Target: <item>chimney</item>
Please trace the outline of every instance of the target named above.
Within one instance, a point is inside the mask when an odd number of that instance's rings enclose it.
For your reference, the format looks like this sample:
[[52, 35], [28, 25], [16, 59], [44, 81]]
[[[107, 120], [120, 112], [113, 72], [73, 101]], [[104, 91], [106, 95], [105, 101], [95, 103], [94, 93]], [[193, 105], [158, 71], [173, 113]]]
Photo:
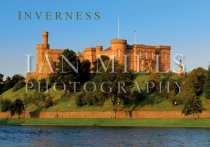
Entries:
[[48, 32], [44, 32], [42, 33], [43, 39], [43, 44], [48, 45]]

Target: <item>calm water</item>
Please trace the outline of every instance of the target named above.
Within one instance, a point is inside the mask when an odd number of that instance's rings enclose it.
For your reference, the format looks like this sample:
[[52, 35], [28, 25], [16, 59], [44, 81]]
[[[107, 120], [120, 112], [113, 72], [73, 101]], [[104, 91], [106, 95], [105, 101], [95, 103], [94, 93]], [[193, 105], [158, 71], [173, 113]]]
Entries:
[[89, 127], [37, 127], [15, 126], [0, 126], [0, 147], [40, 147], [44, 146], [55, 147], [70, 147], [74, 146], [89, 147], [87, 146], [94, 147], [137, 147], [142, 146], [149, 147], [153, 146], [158, 147], [185, 146], [194, 147], [201, 147], [210, 146], [210, 129], [200, 129], [170, 128], [111, 128]]

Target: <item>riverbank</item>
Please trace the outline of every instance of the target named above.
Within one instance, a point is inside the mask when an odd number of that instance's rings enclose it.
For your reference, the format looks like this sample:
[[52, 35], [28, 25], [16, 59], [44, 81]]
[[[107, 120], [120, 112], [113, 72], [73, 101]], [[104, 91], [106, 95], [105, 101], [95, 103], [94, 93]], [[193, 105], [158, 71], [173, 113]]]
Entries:
[[[126, 118], [124, 119], [131, 118], [137, 119], [150, 118], [168, 118], [166, 119], [175, 118], [173, 119], [180, 118], [193, 118], [194, 116], [192, 115], [186, 116], [180, 111], [131, 111], [116, 111], [118, 112], [110, 111], [83, 111], [79, 112], [25, 112], [20, 115], [20, 118], [43, 118], [41, 119], [48, 118], [68, 118], [72, 119], [76, 118], [85, 119], [95, 119], [104, 118], [108, 119], [115, 118]], [[11, 113], [9, 112], [0, 112], [0, 119], [9, 118], [18, 118], [19, 116], [17, 115], [11, 116]], [[210, 118], [210, 111], [204, 111], [203, 113], [199, 114], [199, 118]]]
[[72, 119], [58, 118], [54, 118], [42, 119], [38, 118], [20, 119], [9, 118], [5, 119], [0, 119], [0, 125], [10, 125], [31, 126], [90, 126], [111, 127], [172, 127], [201, 128], [210, 128], [210, 119], [206, 119], [202, 118], [194, 120], [195, 119], [189, 118], [179, 118], [173, 119], [157, 118], [153, 118], [133, 119], [128, 119], [124, 118], [120, 119], [121, 118], [113, 119], [109, 119], [105, 118], [97, 119], [92, 118], [86, 119], [76, 118]]

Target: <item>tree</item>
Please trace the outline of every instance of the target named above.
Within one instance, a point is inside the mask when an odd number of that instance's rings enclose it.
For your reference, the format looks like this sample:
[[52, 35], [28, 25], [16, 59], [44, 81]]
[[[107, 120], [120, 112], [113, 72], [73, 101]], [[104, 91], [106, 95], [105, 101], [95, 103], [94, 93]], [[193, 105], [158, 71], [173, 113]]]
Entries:
[[205, 83], [204, 91], [205, 95], [206, 98], [210, 99], [210, 64], [208, 68], [207, 77]]
[[204, 89], [205, 82], [206, 78], [206, 74], [207, 74], [206, 70], [200, 67], [196, 69], [194, 69], [194, 70], [190, 72], [185, 81], [183, 87], [183, 91], [189, 93], [194, 93], [198, 96], [199, 96], [203, 93]]
[[81, 64], [81, 77], [80, 75], [81, 79], [80, 77], [81, 83], [84, 83], [89, 80], [90, 76], [90, 70], [91, 62], [90, 64], [89, 60], [83, 60]]
[[3, 76], [4, 75], [0, 74], [0, 94], [12, 88], [13, 87], [14, 87], [13, 90], [15, 91], [25, 86], [25, 78], [22, 76], [17, 74], [12, 77], [13, 78], [7, 77], [5, 81], [3, 81]]
[[[175, 101], [177, 105], [177, 101], [175, 97], [182, 92], [180, 87], [180, 90], [179, 87], [175, 84], [178, 84], [181, 88], [182, 86], [183, 77], [181, 75], [180, 77], [176, 77], [176, 79], [174, 79], [171, 77], [167, 77], [162, 79], [162, 87], [164, 87], [161, 92], [162, 92], [163, 97], [166, 98], [170, 98], [172, 101], [174, 105], [175, 103]], [[167, 88], [169, 85], [169, 89]], [[169, 79], [166, 79], [167, 78]]]
[[4, 86], [3, 91], [6, 91], [10, 89], [14, 86], [12, 81], [11, 77], [7, 77], [5, 81], [4, 82]]
[[157, 90], [159, 90], [159, 86], [161, 81], [161, 78], [159, 74], [157, 73], [151, 73], [151, 75], [149, 77], [149, 82], [148, 80], [149, 84], [149, 87], [153, 87], [154, 88], [150, 88], [149, 91], [149, 92], [153, 92]]
[[202, 102], [196, 94], [191, 94], [193, 93], [189, 94], [188, 95], [188, 99], [184, 106], [183, 111], [182, 109], [182, 113], [184, 113], [186, 115], [190, 115], [192, 114], [193, 116], [198, 115], [198, 114], [203, 112], [205, 110], [202, 104]]
[[[69, 92], [73, 91], [73, 85], [69, 83], [72, 82], [81, 82], [81, 65], [80, 61], [77, 56], [75, 52], [71, 50], [67, 49], [65, 49], [62, 55], [65, 56], [65, 57], [68, 61], [69, 62], [76, 68], [77, 68], [78, 72], [74, 71], [74, 69], [72, 69], [66, 61], [65, 62], [62, 56], [59, 57], [58, 70], [56, 75], [55, 75], [57, 78], [56, 82], [60, 83], [64, 83], [66, 87], [66, 90]], [[58, 85], [58, 88], [62, 89], [63, 84], [59, 84], [61, 85]]]
[[[93, 61], [93, 71], [95, 72], [102, 66], [101, 62], [99, 58], [98, 57], [95, 61], [94, 63]], [[108, 57], [104, 55], [100, 56], [100, 57], [103, 62], [111, 60], [108, 58], [110, 57]]]
[[[100, 73], [97, 73], [92, 82], [95, 83], [96, 87], [96, 91], [94, 91], [94, 93], [89, 94], [89, 99], [91, 99], [91, 101], [101, 105], [102, 104], [104, 103], [106, 99], [111, 98], [113, 106], [115, 112], [118, 111], [119, 106], [121, 102], [127, 103], [132, 99], [131, 95], [132, 93], [133, 81], [134, 77], [133, 73], [129, 72], [130, 73], [124, 73], [124, 66], [115, 61], [114, 68], [115, 66], [115, 72], [113, 73], [111, 68], [113, 67], [111, 66], [110, 65], [105, 73], [105, 70], [104, 72], [102, 67], [99, 68]], [[107, 66], [109, 62], [107, 60], [104, 64]], [[92, 87], [90, 86], [89, 88], [91, 89]], [[103, 83], [103, 87], [102, 85]]]
[[16, 83], [12, 90], [15, 91], [16, 91], [24, 87], [26, 84], [24, 81], [19, 81], [21, 82]]
[[25, 80], [26, 79], [22, 76], [18, 74], [17, 74], [13, 76], [12, 79], [13, 86], [18, 83]]
[[0, 74], [0, 94], [3, 93], [4, 82], [3, 79], [4, 75]]
[[18, 115], [20, 119], [20, 115], [25, 111], [23, 110], [25, 109], [23, 101], [20, 99], [16, 99], [15, 101], [11, 106], [11, 114], [12, 116], [16, 114], [18, 114]]
[[5, 112], [10, 111], [10, 110], [12, 103], [10, 100], [6, 99], [7, 100], [1, 100], [1, 106], [2, 112]]

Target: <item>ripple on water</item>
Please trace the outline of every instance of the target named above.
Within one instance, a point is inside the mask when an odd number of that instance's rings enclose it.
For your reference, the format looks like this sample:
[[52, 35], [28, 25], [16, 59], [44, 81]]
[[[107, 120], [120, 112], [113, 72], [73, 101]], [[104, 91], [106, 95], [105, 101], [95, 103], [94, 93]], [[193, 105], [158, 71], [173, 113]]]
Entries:
[[19, 146], [23, 147], [34, 146], [42, 146], [59, 147], [64, 146], [95, 147], [107, 147], [111, 146], [116, 147], [122, 147], [155, 146], [197, 146], [210, 146], [210, 129], [200, 129], [178, 128], [116, 128], [111, 128], [89, 127], [45, 127], [13, 126], [0, 126], [0, 147], [4, 146], [8, 147], [12, 146], [13, 147]]

